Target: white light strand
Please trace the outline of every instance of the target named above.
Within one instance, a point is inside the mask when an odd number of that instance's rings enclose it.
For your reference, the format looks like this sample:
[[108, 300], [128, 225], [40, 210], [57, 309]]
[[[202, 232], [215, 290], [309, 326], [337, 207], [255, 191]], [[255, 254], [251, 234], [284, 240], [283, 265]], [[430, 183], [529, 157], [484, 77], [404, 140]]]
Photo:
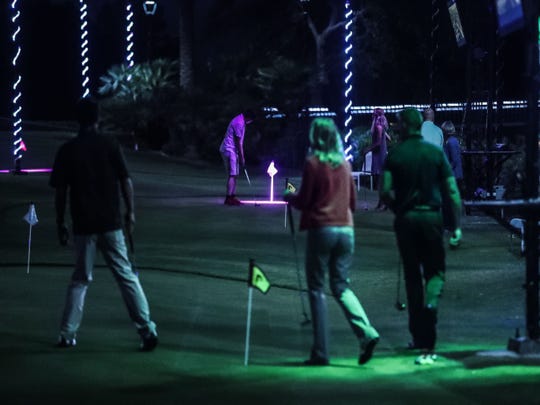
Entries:
[[81, 46], [80, 44], [81, 52], [81, 64], [82, 86], [82, 96], [83, 98], [87, 97], [90, 93], [90, 88], [89, 84], [90, 80], [89, 75], [89, 58], [88, 23], [88, 12], [87, 5], [85, 0], [79, 0], [80, 10], [80, 24]]
[[18, 0], [13, 0], [11, 4], [12, 15], [11, 19], [13, 26], [12, 42], [15, 50], [15, 54], [12, 60], [12, 64], [15, 75], [15, 80], [12, 86], [13, 94], [12, 102], [13, 106], [13, 111], [12, 116], [13, 120], [12, 127], [13, 125], [12, 140], [13, 152], [15, 171], [20, 171], [20, 160], [25, 149], [24, 143], [22, 139], [22, 121], [21, 114], [22, 110], [21, 101], [22, 93], [20, 88], [22, 80], [22, 76], [19, 72], [18, 61], [21, 54], [21, 47], [17, 37], [21, 31], [21, 27], [19, 21], [21, 14], [18, 5]]
[[[126, 65], [128, 69], [132, 68], [134, 64], [134, 45], [133, 36], [134, 38], [133, 28], [134, 24], [133, 19], [134, 13], [132, 9], [132, 4], [129, 0], [126, 7]], [[129, 73], [127, 79], [129, 82], [132, 78], [131, 73]]]
[[345, 0], [345, 18], [346, 22], [345, 27], [345, 62], [344, 66], [345, 74], [344, 84], [345, 89], [344, 94], [346, 104], [344, 110], [345, 116], [344, 127], [345, 137], [344, 135], [345, 153], [346, 160], [351, 161], [353, 158], [352, 153], [352, 145], [348, 144], [349, 139], [352, 134], [352, 130], [349, 126], [352, 120], [352, 114], [351, 110], [352, 104], [351, 96], [352, 86], [352, 71], [350, 70], [353, 58], [352, 57], [352, 52], [353, 46], [351, 42], [353, 34], [352, 30], [353, 18], [353, 13], [350, 7], [350, 0]]

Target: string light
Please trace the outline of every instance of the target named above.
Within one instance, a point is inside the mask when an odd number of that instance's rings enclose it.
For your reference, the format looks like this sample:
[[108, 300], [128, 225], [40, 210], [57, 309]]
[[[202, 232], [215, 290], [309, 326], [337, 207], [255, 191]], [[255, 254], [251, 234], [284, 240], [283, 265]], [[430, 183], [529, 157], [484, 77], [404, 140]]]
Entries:
[[345, 90], [344, 94], [345, 100], [345, 106], [344, 110], [345, 116], [344, 126], [345, 130], [345, 135], [344, 139], [345, 147], [345, 154], [346, 160], [350, 161], [353, 157], [351, 153], [353, 147], [348, 142], [352, 133], [352, 128], [349, 126], [352, 120], [351, 108], [352, 106], [351, 94], [352, 88], [352, 75], [351, 66], [353, 58], [352, 57], [352, 38], [353, 34], [352, 30], [353, 18], [353, 13], [350, 7], [350, 0], [345, 1], [345, 18], [346, 22], [345, 27], [345, 65], [344, 63], [345, 75], [344, 84]]
[[[133, 16], [134, 14], [132, 8], [132, 4], [128, 0], [126, 8], [126, 64], [128, 69], [132, 68], [134, 64], [134, 53], [133, 46], [134, 48], [133, 35], [134, 37], [133, 28], [134, 23], [133, 20]], [[129, 73], [127, 79], [129, 82], [133, 76]]]
[[90, 93], [90, 89], [89, 82], [90, 84], [89, 71], [89, 58], [88, 51], [89, 53], [88, 28], [88, 14], [87, 5], [84, 0], [79, 0], [80, 10], [80, 23], [81, 45], [81, 63], [82, 85], [82, 96], [83, 98], [87, 97]]
[[21, 13], [18, 7], [18, 0], [13, 0], [11, 4], [12, 14], [13, 33], [11, 37], [15, 50], [15, 54], [12, 60], [12, 64], [15, 75], [15, 79], [12, 87], [13, 91], [13, 97], [12, 101], [13, 107], [13, 111], [12, 115], [13, 119], [13, 153], [15, 169], [15, 172], [20, 172], [20, 169], [22, 154], [26, 149], [25, 145], [22, 138], [22, 121], [21, 114], [22, 110], [21, 101], [22, 93], [20, 88], [22, 79], [18, 67], [18, 61], [21, 54], [21, 47], [18, 38], [21, 31], [19, 21]]

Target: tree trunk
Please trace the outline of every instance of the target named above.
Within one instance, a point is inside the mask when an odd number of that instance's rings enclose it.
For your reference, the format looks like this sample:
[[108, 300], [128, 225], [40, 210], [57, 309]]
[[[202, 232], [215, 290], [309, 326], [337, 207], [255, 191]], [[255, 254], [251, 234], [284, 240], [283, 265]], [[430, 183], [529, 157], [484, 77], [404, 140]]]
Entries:
[[312, 19], [308, 14], [307, 19], [307, 23], [314, 39], [316, 50], [316, 56], [315, 79], [312, 84], [311, 95], [311, 101], [313, 105], [320, 106], [323, 100], [322, 99], [323, 90], [327, 83], [328, 82], [325, 61], [326, 57], [324, 48], [327, 37], [335, 30], [344, 26], [345, 21], [338, 19], [338, 9], [336, 3], [331, 3], [331, 13], [329, 21], [326, 27], [320, 32], [318, 32]]
[[181, 88], [187, 91], [191, 90], [193, 87], [193, 25], [194, 15], [193, 10], [194, 4], [193, 0], [180, 0], [179, 3], [179, 84]]

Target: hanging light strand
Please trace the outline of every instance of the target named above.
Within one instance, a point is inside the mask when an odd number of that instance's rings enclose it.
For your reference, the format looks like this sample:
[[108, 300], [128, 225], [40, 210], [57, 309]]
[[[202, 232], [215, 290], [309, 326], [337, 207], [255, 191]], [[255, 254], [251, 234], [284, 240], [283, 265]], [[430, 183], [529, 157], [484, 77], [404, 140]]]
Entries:
[[[129, 70], [134, 66], [134, 43], [133, 36], [134, 38], [133, 28], [134, 24], [133, 19], [134, 14], [131, 1], [128, 1], [126, 7], [126, 65]], [[129, 81], [133, 78], [130, 72], [127, 77], [127, 80]]]
[[81, 51], [81, 65], [82, 87], [82, 97], [84, 98], [90, 95], [90, 90], [89, 63], [89, 59], [88, 22], [88, 10], [86, 2], [83, 0], [79, 0], [80, 10], [80, 27], [81, 43], [80, 47]]
[[15, 171], [20, 171], [20, 162], [23, 153], [26, 149], [22, 137], [22, 120], [21, 115], [22, 111], [21, 100], [22, 96], [21, 87], [22, 77], [20, 73], [18, 64], [21, 53], [21, 46], [18, 37], [21, 31], [20, 20], [21, 13], [19, 7], [18, 0], [13, 0], [11, 4], [13, 32], [11, 37], [15, 52], [12, 63], [14, 73], [14, 81], [12, 86], [13, 94], [12, 102], [13, 106], [13, 114], [12, 112], [13, 123], [12, 142]]
[[344, 109], [344, 130], [345, 134], [344, 138], [345, 148], [345, 154], [346, 160], [351, 161], [353, 157], [351, 153], [352, 151], [352, 146], [349, 142], [352, 132], [350, 125], [352, 118], [351, 108], [352, 104], [351, 94], [352, 90], [352, 78], [353, 74], [351, 69], [353, 60], [352, 55], [353, 46], [352, 43], [353, 30], [352, 32], [353, 18], [353, 13], [350, 6], [350, 0], [345, 1], [345, 47], [344, 51], [345, 55], [344, 72], [345, 70], [344, 89], [345, 106]]

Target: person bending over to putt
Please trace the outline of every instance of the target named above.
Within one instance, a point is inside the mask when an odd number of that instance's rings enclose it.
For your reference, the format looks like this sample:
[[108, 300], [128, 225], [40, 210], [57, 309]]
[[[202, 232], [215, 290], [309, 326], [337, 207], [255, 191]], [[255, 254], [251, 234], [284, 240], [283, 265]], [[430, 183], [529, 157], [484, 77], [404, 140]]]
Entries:
[[236, 197], [236, 186], [237, 178], [240, 171], [240, 166], [245, 167], [245, 159], [243, 145], [246, 125], [252, 123], [255, 117], [254, 113], [250, 110], [248, 110], [233, 118], [229, 124], [219, 150], [222, 156], [226, 171], [228, 176], [226, 186], [226, 197], [224, 203], [226, 205], [239, 205], [242, 203]]

